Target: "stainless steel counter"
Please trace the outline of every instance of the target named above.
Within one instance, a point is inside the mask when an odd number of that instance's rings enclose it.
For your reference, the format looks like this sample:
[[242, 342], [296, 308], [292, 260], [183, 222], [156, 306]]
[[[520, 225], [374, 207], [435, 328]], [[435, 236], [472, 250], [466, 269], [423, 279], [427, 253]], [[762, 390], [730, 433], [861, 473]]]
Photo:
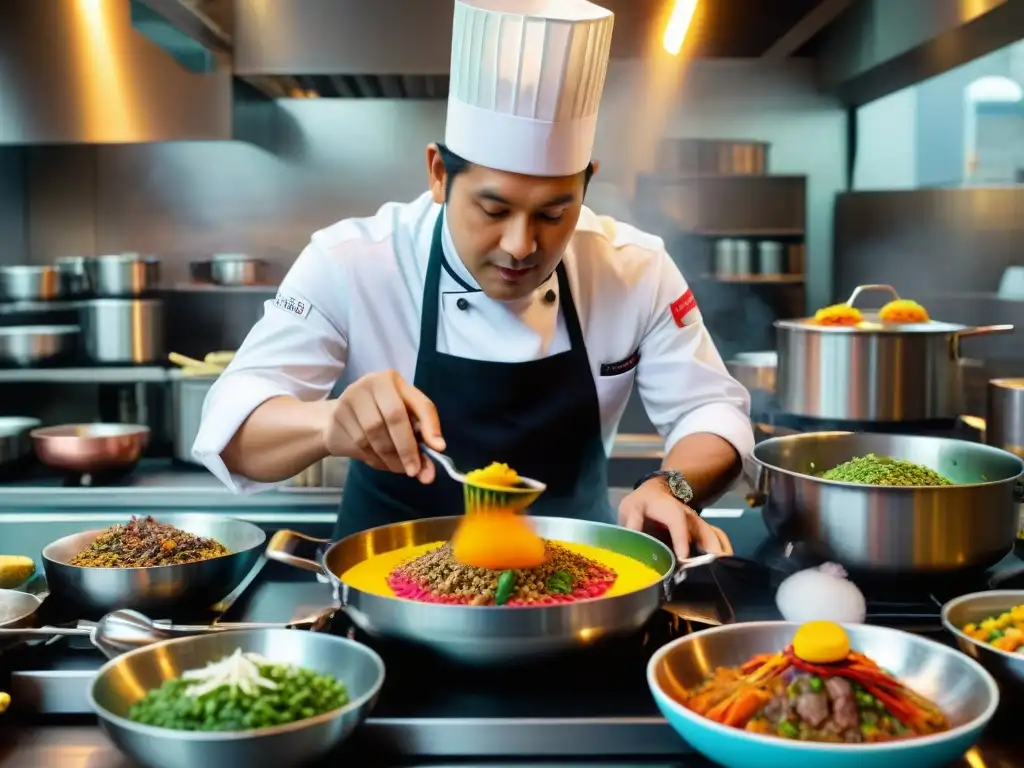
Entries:
[[[231, 509], [233, 514], [239, 510], [257, 510], [332, 511], [337, 509], [341, 498], [341, 488], [291, 488], [281, 487], [250, 495], [236, 495], [226, 488], [211, 474], [201, 467], [185, 466], [166, 460], [144, 460], [122, 484], [90, 487], [66, 487], [55, 477], [33, 478], [0, 484], [0, 519], [8, 513], [23, 513], [31, 511], [90, 510]], [[641, 476], [649, 463], [656, 466], [664, 452], [659, 436], [623, 434], [617, 437], [612, 460], [629, 468], [620, 483]]]

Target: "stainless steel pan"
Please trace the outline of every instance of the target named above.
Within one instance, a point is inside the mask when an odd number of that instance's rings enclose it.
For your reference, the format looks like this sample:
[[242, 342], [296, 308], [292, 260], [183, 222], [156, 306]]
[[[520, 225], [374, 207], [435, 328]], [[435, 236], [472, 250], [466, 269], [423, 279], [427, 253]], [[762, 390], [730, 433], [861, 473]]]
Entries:
[[[963, 412], [963, 373], [961, 368], [960, 343], [964, 338], [1013, 331], [1013, 325], [970, 327], [952, 323], [888, 324], [879, 321], [876, 313], [864, 311], [864, 321], [856, 326], [819, 326], [811, 318], [775, 321], [778, 351], [778, 401], [783, 412], [810, 418], [867, 422], [954, 420]], [[883, 291], [898, 300], [898, 293], [888, 285], [866, 285], [856, 288], [846, 303], [852, 307], [864, 291]]]
[[[1024, 470], [1024, 460], [999, 449], [967, 441], [932, 437], [844, 432], [819, 432], [772, 438], [757, 445], [751, 455], [758, 468], [757, 492], [750, 499], [754, 505], [764, 504], [763, 519], [772, 533], [785, 539], [803, 541], [822, 556], [859, 571], [892, 572], [950, 572], [967, 568], [990, 566], [1006, 555], [1015, 544], [1018, 522], [1017, 504], [1021, 499], [1020, 477]], [[949, 487], [882, 487], [824, 480], [815, 475], [868, 452], [910, 461], [933, 469], [956, 483]]]
[[230, 555], [194, 563], [140, 568], [100, 568], [69, 565], [68, 561], [88, 547], [104, 530], [93, 530], [64, 537], [46, 546], [41, 554], [50, 594], [62, 600], [68, 600], [90, 612], [105, 613], [120, 609], [134, 609], [157, 619], [172, 616], [183, 608], [194, 609], [212, 605], [233, 591], [244, 579], [259, 557], [266, 540], [265, 532], [252, 523], [211, 514], [155, 515], [157, 520], [196, 535], [215, 539], [228, 549]]
[[470, 665], [505, 664], [587, 645], [606, 637], [632, 633], [640, 629], [654, 613], [671, 598], [672, 591], [687, 569], [713, 562], [715, 555], [702, 555], [678, 564], [670, 548], [651, 536], [608, 524], [558, 518], [531, 517], [539, 535], [551, 539], [593, 545], [632, 557], [654, 569], [662, 578], [645, 589], [618, 596], [566, 604], [514, 608], [434, 604], [369, 594], [344, 583], [340, 577], [351, 567], [375, 555], [409, 546], [449, 540], [463, 516], [431, 518], [375, 528], [347, 537], [323, 550], [316, 561], [293, 554], [303, 541], [329, 545], [326, 540], [313, 539], [291, 531], [277, 531], [267, 549], [266, 557], [325, 576], [335, 588], [335, 599], [353, 622], [371, 636], [417, 643], [453, 660]]

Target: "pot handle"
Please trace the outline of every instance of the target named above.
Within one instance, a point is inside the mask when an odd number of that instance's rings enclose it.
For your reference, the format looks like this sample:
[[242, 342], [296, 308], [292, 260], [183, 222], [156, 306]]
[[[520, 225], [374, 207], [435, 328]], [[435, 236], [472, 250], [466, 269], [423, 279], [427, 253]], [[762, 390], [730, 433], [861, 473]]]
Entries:
[[750, 490], [745, 496], [745, 500], [749, 507], [754, 508], [763, 506], [767, 503], [769, 494], [769, 474], [763, 466], [757, 465], [755, 478]]
[[963, 338], [977, 336], [981, 336], [1012, 332], [1015, 327], [1011, 324], [1002, 324], [998, 325], [994, 325], [970, 327], [954, 332], [952, 339], [952, 358], [957, 361], [960, 357], [960, 343]]
[[846, 303], [849, 306], [853, 307], [860, 294], [867, 291], [882, 291], [890, 293], [894, 300], [900, 300], [900, 296], [892, 285], [882, 284], [866, 284], [857, 286], [853, 291]]
[[321, 539], [307, 536], [294, 531], [284, 529], [275, 532], [266, 548], [265, 554], [267, 558], [293, 567], [323, 575], [323, 570], [318, 562], [294, 554], [305, 542], [321, 545], [331, 543], [329, 539]]
[[1012, 332], [1015, 326], [1011, 324], [998, 324], [992, 325], [972, 327], [966, 328], [955, 332], [955, 336], [958, 340], [967, 337], [989, 335]]

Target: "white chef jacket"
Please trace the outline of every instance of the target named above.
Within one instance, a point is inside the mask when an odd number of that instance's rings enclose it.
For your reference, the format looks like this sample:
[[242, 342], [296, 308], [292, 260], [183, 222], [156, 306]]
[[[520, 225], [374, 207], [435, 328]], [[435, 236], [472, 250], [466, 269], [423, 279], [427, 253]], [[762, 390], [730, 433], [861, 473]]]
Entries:
[[[423, 291], [435, 220], [442, 208], [427, 193], [409, 204], [387, 203], [373, 217], [343, 220], [314, 234], [235, 356], [208, 393], [193, 454], [236, 494], [260, 490], [267, 486], [230, 473], [219, 456], [249, 414], [268, 399], [285, 394], [311, 402], [326, 398], [344, 372], [350, 382], [364, 375], [391, 369], [412, 383], [417, 359]], [[563, 259], [581, 325], [599, 401], [602, 438], [609, 454], [635, 380], [650, 420], [666, 440], [666, 452], [684, 436], [699, 432], [717, 433], [745, 457], [754, 446], [748, 391], [729, 375], [700, 317], [685, 279], [658, 238], [584, 208]], [[512, 303], [487, 299], [457, 254], [445, 225], [442, 244], [448, 266], [471, 291], [445, 270], [441, 270], [438, 351], [452, 356], [499, 362], [524, 362], [564, 352], [570, 345], [559, 299], [547, 302], [544, 295], [558, 284], [554, 275], [530, 296]], [[624, 372], [610, 364], [626, 362], [638, 351], [639, 363]], [[686, 296], [689, 312], [680, 319], [680, 299]]]

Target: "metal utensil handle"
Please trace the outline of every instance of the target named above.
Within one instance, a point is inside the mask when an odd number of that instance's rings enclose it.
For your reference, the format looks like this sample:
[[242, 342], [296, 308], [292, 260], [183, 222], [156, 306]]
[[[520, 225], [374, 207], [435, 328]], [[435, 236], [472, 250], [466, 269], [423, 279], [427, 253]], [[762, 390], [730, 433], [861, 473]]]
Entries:
[[42, 628], [26, 628], [0, 629], [0, 637], [10, 637], [41, 636], [45, 637], [66, 636], [91, 636], [92, 630], [86, 628], [48, 627]]
[[320, 564], [313, 560], [295, 555], [293, 551], [297, 545], [304, 541], [316, 544], [330, 544], [331, 540], [312, 537], [290, 530], [279, 530], [272, 537], [265, 550], [265, 557], [293, 567], [321, 574], [322, 570]]
[[421, 442], [419, 445], [421, 450], [443, 468], [450, 478], [461, 483], [465, 483], [465, 476], [458, 472], [451, 459]]
[[882, 291], [890, 293], [894, 300], [900, 300], [900, 296], [892, 286], [884, 284], [868, 284], [858, 286], [854, 289], [846, 303], [848, 306], [853, 307], [860, 294], [866, 291]]

